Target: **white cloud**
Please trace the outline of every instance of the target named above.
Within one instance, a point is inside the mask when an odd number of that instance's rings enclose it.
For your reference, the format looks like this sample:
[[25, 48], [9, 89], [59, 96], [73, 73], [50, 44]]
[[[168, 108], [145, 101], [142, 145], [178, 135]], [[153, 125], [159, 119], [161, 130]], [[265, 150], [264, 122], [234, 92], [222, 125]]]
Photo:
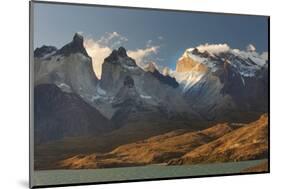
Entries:
[[102, 45], [110, 46], [111, 48], [115, 48], [117, 44], [118, 45], [122, 44], [128, 41], [128, 39], [117, 32], [106, 32], [105, 35], [100, 38], [97, 42]]
[[204, 53], [202, 52], [208, 51], [210, 53], [217, 54], [223, 52], [229, 51], [230, 49], [230, 47], [226, 44], [209, 44], [207, 43], [203, 45], [198, 45], [200, 46], [196, 47], [199, 51], [199, 52]]
[[99, 79], [101, 78], [102, 64], [104, 60], [107, 56], [109, 56], [112, 51], [112, 49], [107, 46], [102, 46], [99, 42], [95, 41], [92, 39], [87, 39], [84, 41], [84, 45], [87, 51], [87, 52], [92, 59], [92, 63], [93, 69], [96, 75]]
[[141, 49], [133, 50], [129, 50], [128, 52], [128, 56], [129, 56], [134, 59], [139, 66], [144, 67], [147, 62], [149, 62], [148, 58], [152, 55], [155, 54], [157, 54], [159, 47], [160, 46], [150, 46], [152, 47], [148, 47]]
[[[112, 33], [107, 33], [99, 39], [97, 40], [93, 40], [95, 39], [89, 37], [84, 40], [84, 45], [86, 49], [88, 54], [92, 57], [92, 63], [93, 69], [96, 75], [100, 80], [101, 77], [102, 69], [102, 65], [104, 61], [104, 59], [110, 55], [113, 50], [119, 48], [120, 46], [124, 46], [124, 43], [128, 41], [128, 39], [120, 34], [116, 32], [110, 32]], [[144, 67], [146, 63], [150, 61], [150, 57], [153, 55], [157, 54], [157, 52], [159, 48], [159, 46], [151, 46], [152, 41], [149, 40], [145, 47], [134, 50], [128, 50], [127, 48], [127, 53], [129, 57], [133, 58], [140, 67]]]

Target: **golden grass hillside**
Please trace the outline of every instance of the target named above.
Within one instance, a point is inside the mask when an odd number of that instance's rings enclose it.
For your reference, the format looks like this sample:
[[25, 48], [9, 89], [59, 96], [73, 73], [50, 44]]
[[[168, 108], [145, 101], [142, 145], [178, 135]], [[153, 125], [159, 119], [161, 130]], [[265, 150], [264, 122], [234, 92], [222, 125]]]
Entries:
[[237, 161], [260, 159], [267, 158], [268, 154], [268, 117], [266, 114], [261, 116], [259, 120], [246, 125], [223, 136], [209, 143], [203, 145], [187, 153], [180, 158], [169, 161], [170, 166], [171, 165], [185, 164], [204, 163], [218, 162]]
[[108, 153], [97, 153], [89, 155], [77, 155], [68, 159], [61, 161], [61, 167], [66, 168], [71, 168], [75, 169], [84, 168], [97, 168], [114, 167], [131, 166], [151, 164], [166, 163], [170, 160], [174, 158], [180, 157], [187, 152], [192, 150], [199, 146], [203, 145], [224, 135], [232, 131], [232, 128], [227, 124], [219, 124], [215, 126], [201, 131], [194, 132], [190, 132], [183, 130], [178, 130], [170, 132], [144, 140], [120, 146]]

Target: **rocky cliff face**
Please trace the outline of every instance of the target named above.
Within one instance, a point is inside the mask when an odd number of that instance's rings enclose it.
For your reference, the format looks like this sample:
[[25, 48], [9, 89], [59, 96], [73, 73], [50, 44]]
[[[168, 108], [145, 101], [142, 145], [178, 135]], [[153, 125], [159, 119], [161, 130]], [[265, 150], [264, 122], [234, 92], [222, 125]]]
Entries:
[[102, 73], [100, 83], [101, 88], [111, 94], [115, 94], [123, 85], [124, 80], [127, 75], [138, 76], [142, 75], [142, 69], [138, 67], [133, 59], [127, 56], [126, 50], [122, 47], [121, 47], [117, 50], [113, 50], [113, 52], [105, 59], [103, 64], [102, 67]]
[[[149, 103], [145, 100], [142, 99], [140, 95], [136, 90], [133, 78], [130, 76], [126, 76], [124, 79], [123, 85], [115, 96], [112, 103], [112, 108], [116, 108], [116, 112], [112, 118], [112, 121], [115, 123], [117, 128], [123, 126], [129, 122], [132, 121], [132, 117], [138, 117], [137, 119], [141, 120], [143, 118], [141, 115], [146, 112], [151, 112], [151, 114], [156, 113], [157, 111], [156, 105]], [[154, 118], [157, 119], [157, 117]], [[152, 111], [154, 110], [155, 112]]]
[[[83, 37], [78, 34], [75, 34], [72, 41], [58, 50], [55, 50], [55, 48], [49, 47], [43, 47], [35, 50], [35, 57], [34, 61], [35, 69], [35, 85], [44, 84], [54, 84], [66, 92], [72, 92], [77, 94], [84, 99], [88, 103], [92, 104], [92, 98], [95, 93], [98, 80], [93, 71], [92, 66], [92, 60], [88, 55], [83, 45]], [[41, 56], [36, 56], [37, 53]]]
[[187, 54], [189, 53], [184, 53], [184, 54], [178, 61], [176, 67], [176, 72], [188, 72], [192, 71], [199, 72], [206, 72], [208, 69], [208, 67], [200, 62], [193, 59]]

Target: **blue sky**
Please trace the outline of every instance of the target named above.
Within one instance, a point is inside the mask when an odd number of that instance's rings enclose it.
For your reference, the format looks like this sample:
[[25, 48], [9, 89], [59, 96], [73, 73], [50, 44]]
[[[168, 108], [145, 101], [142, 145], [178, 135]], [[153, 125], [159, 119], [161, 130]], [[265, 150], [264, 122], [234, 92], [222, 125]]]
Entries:
[[[104, 38], [108, 37], [115, 32], [117, 34], [116, 39], [121, 41], [120, 45], [124, 46], [127, 49], [133, 51], [150, 47], [157, 47], [157, 53], [152, 53], [150, 57], [154, 61], [163, 66], [174, 68], [175, 62], [180, 56], [186, 48], [195, 47], [201, 44], [219, 44], [226, 43], [232, 48], [244, 49], [249, 44], [253, 44], [258, 52], [267, 51], [268, 37], [267, 18], [258, 16], [247, 16], [199, 13], [187, 12], [178, 12], [155, 10], [131, 9], [103, 7], [79, 6], [35, 3], [34, 10], [34, 48], [44, 45], [53, 45], [59, 48], [70, 41], [75, 32], [82, 32], [83, 36], [97, 42]], [[111, 48], [116, 48], [104, 43], [102, 45], [107, 45]]]

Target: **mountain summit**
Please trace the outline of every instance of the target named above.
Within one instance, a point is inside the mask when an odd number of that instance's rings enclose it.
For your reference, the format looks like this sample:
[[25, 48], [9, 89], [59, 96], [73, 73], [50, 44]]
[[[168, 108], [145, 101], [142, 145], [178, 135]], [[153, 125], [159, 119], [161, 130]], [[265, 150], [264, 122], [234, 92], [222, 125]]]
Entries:
[[86, 56], [89, 57], [90, 57], [87, 52], [85, 48], [84, 47], [83, 42], [84, 44], [84, 40], [83, 36], [77, 33], [75, 33], [74, 37], [73, 35], [73, 40], [69, 43], [61, 48], [57, 53], [58, 54], [62, 54], [66, 56], [69, 56], [70, 54], [77, 53], [81, 53]]
[[135, 60], [130, 57], [128, 57], [126, 50], [124, 47], [120, 47], [116, 50], [115, 48], [112, 52], [106, 59], [105, 57], [105, 62], [107, 62], [119, 64], [121, 64], [119, 63], [123, 64], [121, 65], [126, 67], [127, 66], [132, 67], [132, 68], [137, 66]]

